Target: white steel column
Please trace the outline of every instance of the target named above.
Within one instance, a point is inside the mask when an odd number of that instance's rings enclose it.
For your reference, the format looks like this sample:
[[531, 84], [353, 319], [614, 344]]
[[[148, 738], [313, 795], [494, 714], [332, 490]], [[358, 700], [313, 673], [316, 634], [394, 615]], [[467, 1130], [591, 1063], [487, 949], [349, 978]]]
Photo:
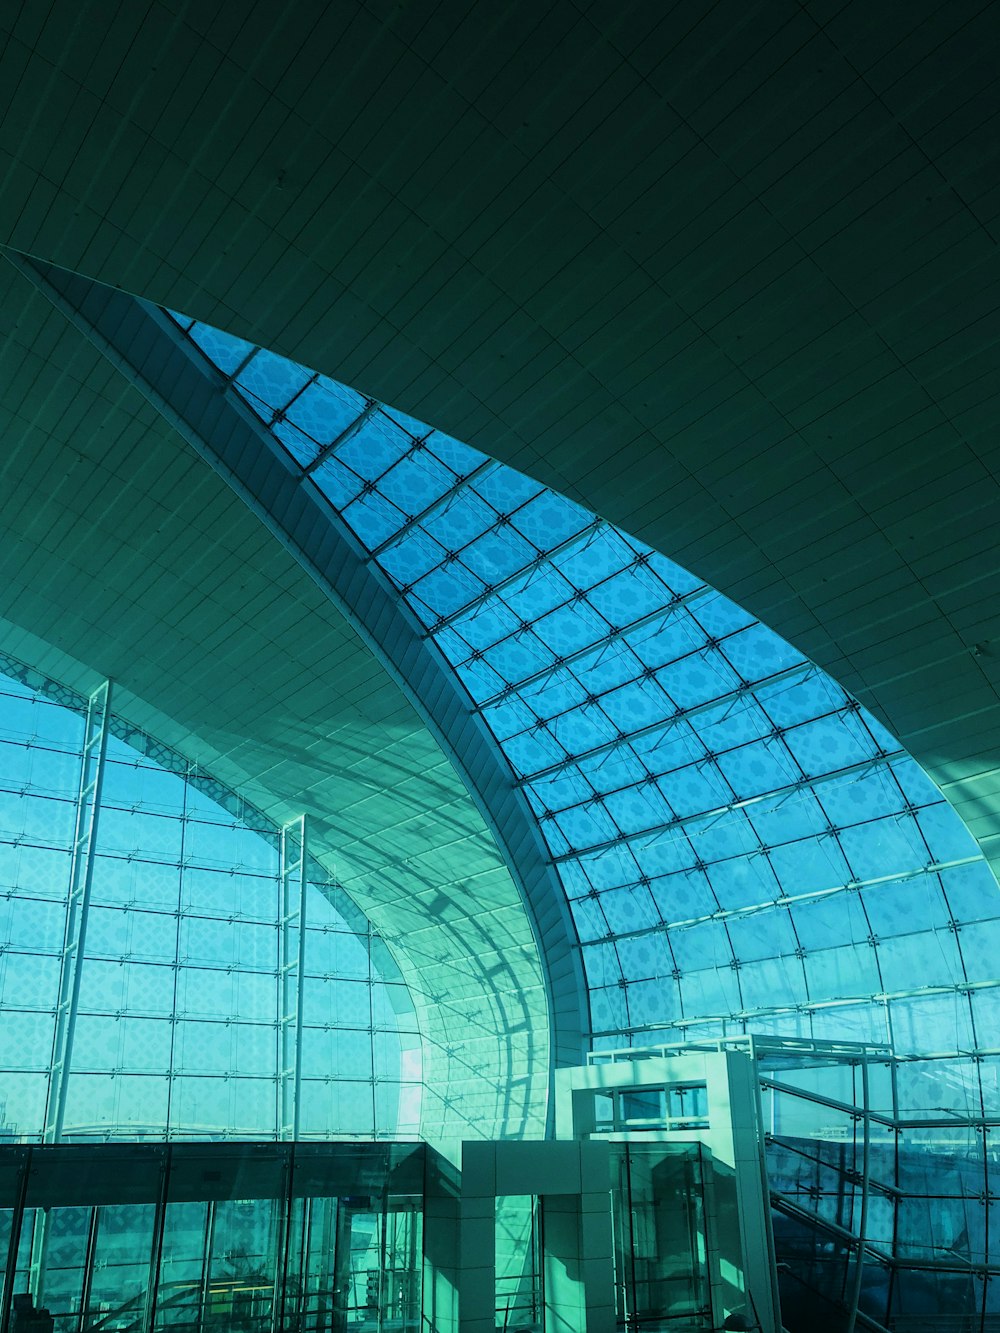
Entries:
[[307, 837], [306, 816], [302, 816], [282, 829], [280, 848], [278, 972], [277, 1093], [277, 1137], [285, 1141], [299, 1138], [302, 1058], [301, 1045], [305, 950]]
[[63, 946], [60, 961], [60, 977], [43, 1142], [58, 1142], [63, 1131], [74, 1035], [77, 1016], [92, 885], [110, 716], [111, 682], [105, 682], [89, 697], [73, 843]]

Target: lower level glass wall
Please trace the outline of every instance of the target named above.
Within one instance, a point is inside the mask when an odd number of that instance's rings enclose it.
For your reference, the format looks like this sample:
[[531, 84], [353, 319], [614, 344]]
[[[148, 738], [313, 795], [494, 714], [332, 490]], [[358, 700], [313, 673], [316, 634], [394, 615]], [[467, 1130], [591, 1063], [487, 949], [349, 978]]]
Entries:
[[697, 1145], [616, 1143], [612, 1150], [613, 1214], [616, 1288], [615, 1299], [618, 1327], [638, 1333], [691, 1333], [712, 1330], [705, 1211], [705, 1175], [702, 1157]]
[[0, 1316], [0, 1327], [13, 1333], [124, 1333], [128, 1330], [238, 1330], [255, 1333], [390, 1329], [402, 1333], [419, 1329], [425, 1151], [421, 1145], [254, 1145], [121, 1145], [86, 1148], [76, 1145], [0, 1150], [0, 1247], [9, 1261]]
[[[247, 1144], [71, 1144], [0, 1147], [0, 1333], [341, 1333], [405, 1333], [489, 1326], [502, 1333], [617, 1327], [627, 1333], [708, 1333], [723, 1317], [713, 1320], [709, 1269], [718, 1265], [718, 1219], [709, 1220], [705, 1166], [697, 1144], [613, 1144], [598, 1173], [604, 1182], [563, 1175], [567, 1144], [505, 1144], [527, 1175], [560, 1182], [557, 1194], [519, 1195], [520, 1208], [501, 1208], [516, 1196], [497, 1198], [495, 1260], [483, 1251], [484, 1233], [495, 1225], [483, 1203], [481, 1171], [469, 1183], [434, 1149], [417, 1143]], [[523, 1219], [519, 1274], [503, 1279], [511, 1221]], [[468, 1310], [467, 1299], [489, 1312], [495, 1290], [495, 1319]], [[561, 1151], [560, 1167], [553, 1176], [551, 1153]]]
[[[282, 964], [280, 832], [232, 792], [186, 767], [180, 758], [112, 717], [92, 852], [92, 887], [81, 954], [71, 1048], [67, 1051], [62, 1138], [269, 1138], [281, 1134], [280, 976]], [[67, 924], [86, 722], [86, 702], [7, 659], [0, 664], [0, 947], [0, 1140], [30, 1141], [52, 1136], [53, 1065], [59, 1065], [60, 1019], [67, 1005]], [[419, 1103], [419, 1040], [409, 996], [386, 950], [359, 912], [312, 860], [308, 862], [302, 979], [298, 1137], [405, 1135], [416, 1132]]]

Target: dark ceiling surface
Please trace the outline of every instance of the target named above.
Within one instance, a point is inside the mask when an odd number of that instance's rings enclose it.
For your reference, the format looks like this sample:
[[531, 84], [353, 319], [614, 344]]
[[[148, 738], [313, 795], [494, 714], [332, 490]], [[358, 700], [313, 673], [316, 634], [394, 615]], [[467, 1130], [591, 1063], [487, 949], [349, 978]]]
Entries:
[[997, 350], [1000, 300], [997, 53], [1000, 8], [972, 2], [629, 4], [190, 3], [112, 6], [57, 0], [5, 12], [10, 33], [0, 59], [0, 243], [185, 311], [284, 352], [450, 432], [566, 491], [697, 571], [801, 647], [875, 710], [939, 782], [995, 861], [1000, 858]]

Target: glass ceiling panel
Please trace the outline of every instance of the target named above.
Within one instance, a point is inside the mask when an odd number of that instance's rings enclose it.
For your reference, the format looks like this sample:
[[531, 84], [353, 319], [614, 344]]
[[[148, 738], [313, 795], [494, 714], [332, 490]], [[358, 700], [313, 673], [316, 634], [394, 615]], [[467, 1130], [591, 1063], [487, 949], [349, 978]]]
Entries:
[[[301, 466], [305, 452], [282, 436], [281, 422], [292, 421], [321, 445], [344, 437], [313, 477], [456, 671], [523, 788], [563, 880], [582, 944], [596, 1045], [648, 1040], [661, 1027], [698, 1036], [744, 1029], [895, 1042], [900, 1054], [962, 1050], [973, 1025], [961, 924], [979, 921], [976, 949], [1000, 950], [997, 884], [970, 834], [930, 781], [877, 721], [792, 646], [673, 561], [567, 499], [427, 426], [269, 354], [248, 355], [243, 345], [197, 323], [188, 335], [224, 374], [246, 361], [234, 384]], [[948, 1003], [928, 1002], [946, 988]]]

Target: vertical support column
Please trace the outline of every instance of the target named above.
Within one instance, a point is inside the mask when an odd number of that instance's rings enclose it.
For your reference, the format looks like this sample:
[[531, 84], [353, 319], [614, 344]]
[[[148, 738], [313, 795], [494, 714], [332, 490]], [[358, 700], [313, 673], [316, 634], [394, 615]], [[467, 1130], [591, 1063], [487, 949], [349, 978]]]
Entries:
[[458, 1333], [492, 1333], [496, 1325], [496, 1199], [512, 1196], [538, 1196], [541, 1209], [541, 1266], [544, 1333], [615, 1333], [613, 1236], [612, 1232], [609, 1147], [605, 1142], [541, 1141], [467, 1142], [463, 1144], [459, 1224]]
[[83, 959], [93, 878], [110, 714], [111, 684], [108, 680], [91, 695], [88, 705], [73, 845], [63, 945], [60, 962], [60, 976], [49, 1086], [43, 1137], [45, 1143], [59, 1142], [63, 1131], [74, 1035], [78, 1011]]
[[[459, 1333], [459, 1291], [462, 1275], [460, 1254], [464, 1180], [455, 1163], [429, 1146], [424, 1147], [424, 1210], [422, 1234], [423, 1249], [421, 1283], [421, 1329], [426, 1333]], [[493, 1199], [491, 1190], [488, 1203], [480, 1203], [483, 1214], [493, 1218]], [[496, 1324], [494, 1320], [490, 1326], [491, 1333]], [[493, 1311], [491, 1299], [490, 1316], [492, 1321]]]
[[2, 1292], [0, 1296], [0, 1333], [5, 1333], [9, 1327], [21, 1234], [30, 1170], [30, 1148], [15, 1149], [17, 1162], [15, 1184], [11, 1202], [12, 1208], [11, 1227], [7, 1250]]
[[780, 1328], [780, 1306], [766, 1169], [760, 1098], [760, 1081], [755, 1054], [730, 1050], [705, 1055], [709, 1129], [706, 1136], [714, 1158], [714, 1195], [717, 1211], [720, 1260], [735, 1278], [724, 1295], [727, 1310], [739, 1309], [744, 1303], [764, 1333], [776, 1333]]
[[143, 1306], [143, 1314], [139, 1328], [141, 1333], [151, 1333], [156, 1320], [157, 1300], [160, 1290], [160, 1274], [166, 1218], [166, 1209], [169, 1193], [171, 1158], [171, 1148], [165, 1144], [160, 1151], [162, 1153], [149, 1260], [149, 1274]]
[[862, 1086], [862, 1146], [861, 1195], [857, 1229], [858, 1237], [854, 1271], [848, 1300], [848, 1315], [844, 1333], [855, 1333], [863, 1282], [871, 1165], [871, 1103], [868, 1060], [863, 1056], [860, 1061], [860, 1070]]
[[[494, 1333], [496, 1326], [496, 1203], [498, 1194], [497, 1161], [499, 1149], [508, 1145], [485, 1141], [462, 1143], [461, 1171], [456, 1254], [459, 1261], [457, 1277], [457, 1333]], [[513, 1149], [524, 1146], [514, 1142]]]
[[282, 1140], [294, 1140], [299, 1137], [301, 1076], [302, 1067], [301, 1044], [306, 928], [307, 848], [306, 816], [302, 816], [282, 829], [280, 847], [277, 1067], [277, 1137]]

